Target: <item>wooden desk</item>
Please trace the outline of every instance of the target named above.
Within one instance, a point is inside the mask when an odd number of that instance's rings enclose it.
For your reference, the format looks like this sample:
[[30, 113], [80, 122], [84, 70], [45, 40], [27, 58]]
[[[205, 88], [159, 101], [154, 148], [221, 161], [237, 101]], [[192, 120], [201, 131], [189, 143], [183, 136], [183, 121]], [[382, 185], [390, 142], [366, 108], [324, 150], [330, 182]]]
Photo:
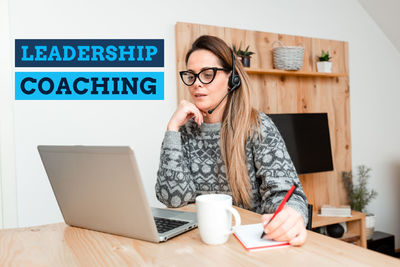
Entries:
[[[201, 243], [198, 228], [161, 244], [156, 244], [68, 226], [63, 223], [42, 226], [4, 230], [0, 230], [0, 266], [158, 266], [275, 266], [364, 266], [400, 266], [400, 260], [309, 231], [307, 243], [301, 247], [287, 247], [255, 252], [247, 252], [233, 236], [224, 245], [212, 246]], [[259, 223], [260, 215], [245, 210], [239, 209], [244, 224]], [[189, 206], [183, 210], [193, 210], [194, 206]]]

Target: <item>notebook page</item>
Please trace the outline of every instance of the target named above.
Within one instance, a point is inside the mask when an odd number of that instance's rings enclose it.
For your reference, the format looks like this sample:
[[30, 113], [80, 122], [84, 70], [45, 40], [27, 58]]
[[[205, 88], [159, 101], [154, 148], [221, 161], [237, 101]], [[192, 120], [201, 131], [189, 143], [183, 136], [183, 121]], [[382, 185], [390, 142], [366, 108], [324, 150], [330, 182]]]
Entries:
[[263, 249], [277, 247], [286, 246], [290, 244], [286, 242], [278, 242], [278, 241], [262, 239], [261, 235], [263, 231], [263, 228], [261, 223], [257, 224], [240, 225], [234, 229], [234, 234], [239, 240], [242, 244], [247, 250]]

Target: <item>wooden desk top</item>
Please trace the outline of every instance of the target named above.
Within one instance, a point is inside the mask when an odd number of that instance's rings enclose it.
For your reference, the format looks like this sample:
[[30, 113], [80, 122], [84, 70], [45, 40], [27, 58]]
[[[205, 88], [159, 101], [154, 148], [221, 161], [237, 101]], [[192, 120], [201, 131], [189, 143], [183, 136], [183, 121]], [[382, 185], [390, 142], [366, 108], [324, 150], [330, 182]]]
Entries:
[[[141, 266], [259, 266], [353, 266], [400, 266], [400, 260], [369, 250], [312, 232], [308, 231], [308, 239], [305, 245], [301, 247], [291, 247], [277, 248], [263, 251], [247, 252], [232, 235], [224, 245], [212, 246], [201, 243], [198, 228], [174, 238], [164, 243], [157, 244], [68, 226], [63, 223], [42, 226], [12, 229], [0, 230], [0, 266]], [[258, 223], [260, 219], [260, 215], [239, 208], [243, 224]], [[194, 210], [194, 206], [188, 206], [182, 210]]]

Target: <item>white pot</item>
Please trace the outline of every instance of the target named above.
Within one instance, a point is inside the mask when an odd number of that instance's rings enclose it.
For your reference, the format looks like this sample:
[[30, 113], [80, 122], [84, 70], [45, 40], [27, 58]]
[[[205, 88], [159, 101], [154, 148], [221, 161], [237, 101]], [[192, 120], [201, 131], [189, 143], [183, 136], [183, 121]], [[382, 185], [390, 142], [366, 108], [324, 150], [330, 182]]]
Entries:
[[320, 72], [331, 73], [332, 71], [331, 72], [332, 66], [332, 62], [327, 61], [323, 61], [321, 62], [317, 62], [317, 68], [318, 72]]
[[367, 240], [371, 239], [372, 236], [374, 231], [376, 220], [376, 216], [373, 214], [367, 214], [366, 217], [365, 221], [366, 223], [366, 236]]

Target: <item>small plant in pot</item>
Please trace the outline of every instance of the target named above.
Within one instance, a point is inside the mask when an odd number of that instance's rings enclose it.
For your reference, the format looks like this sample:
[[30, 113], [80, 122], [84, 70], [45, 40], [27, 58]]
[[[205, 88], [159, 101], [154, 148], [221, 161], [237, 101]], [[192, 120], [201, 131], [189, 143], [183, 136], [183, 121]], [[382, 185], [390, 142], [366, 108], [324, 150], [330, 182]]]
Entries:
[[374, 189], [370, 190], [367, 188], [367, 184], [370, 174], [371, 169], [363, 165], [358, 166], [358, 171], [357, 176], [358, 184], [356, 185], [353, 184], [353, 172], [342, 172], [342, 177], [345, 189], [346, 189], [347, 193], [348, 200], [352, 210], [360, 211], [367, 214], [366, 217], [366, 232], [367, 240], [371, 238], [374, 231], [375, 223], [375, 215], [371, 213], [367, 213], [366, 207], [370, 202], [373, 199], [377, 196], [377, 192]]
[[249, 50], [249, 46], [247, 46], [245, 50], [242, 50], [241, 48], [241, 44], [240, 44], [238, 49], [237, 50], [235, 45], [233, 45], [233, 50], [234, 52], [240, 59], [241, 60], [244, 67], [250, 67], [250, 61], [251, 55], [255, 54], [254, 52], [250, 51]]
[[317, 64], [317, 68], [318, 72], [322, 72], [331, 73], [332, 66], [332, 62], [328, 61], [332, 58], [329, 55], [329, 51], [326, 51], [326, 53], [323, 49], [321, 52], [321, 56], [318, 56], [319, 63], [318, 61]]

